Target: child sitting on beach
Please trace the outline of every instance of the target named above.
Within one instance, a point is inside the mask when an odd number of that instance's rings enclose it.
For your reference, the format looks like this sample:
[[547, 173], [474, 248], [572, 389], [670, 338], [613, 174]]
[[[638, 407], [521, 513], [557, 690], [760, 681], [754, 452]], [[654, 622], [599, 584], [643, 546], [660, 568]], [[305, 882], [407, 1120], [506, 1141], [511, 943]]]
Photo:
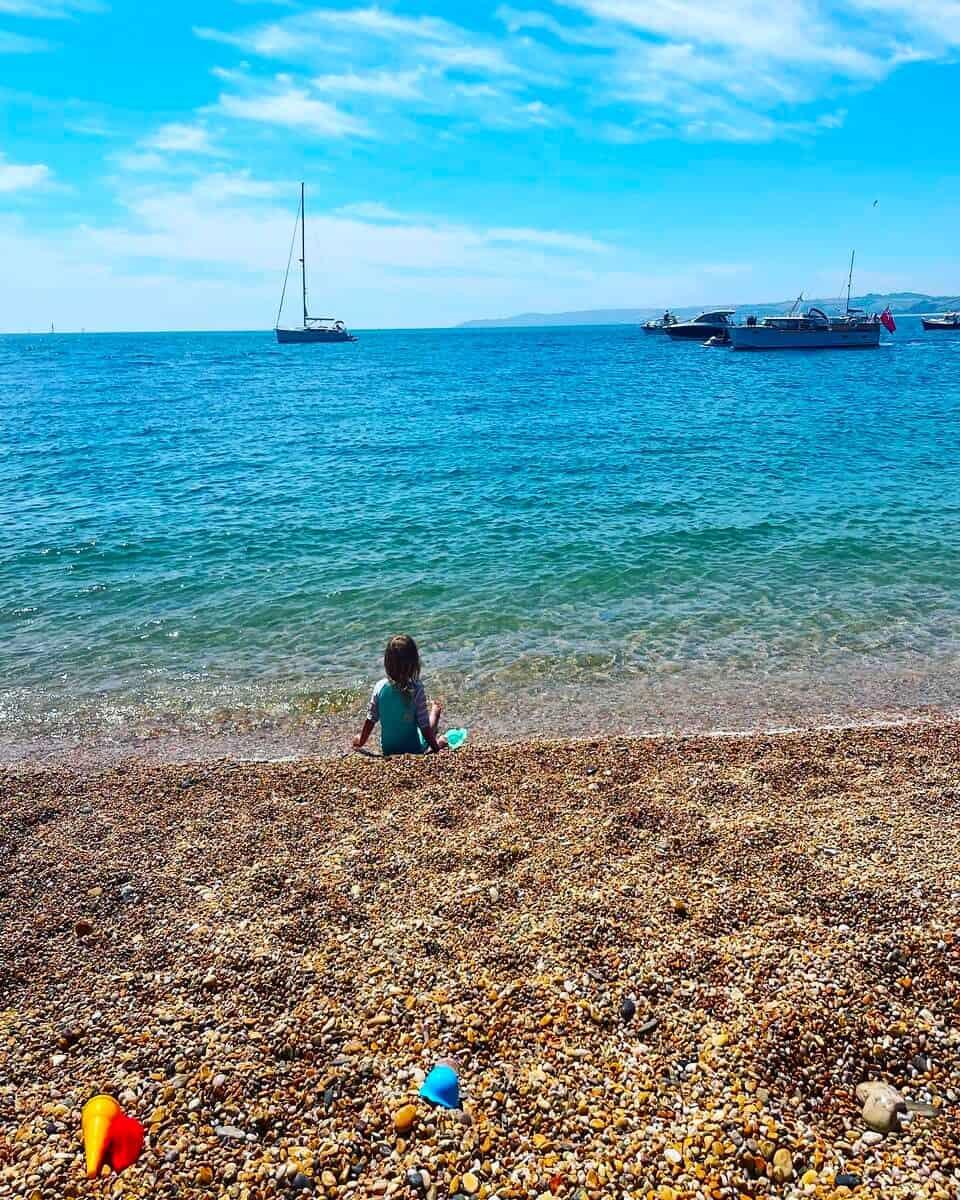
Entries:
[[418, 754], [429, 750], [437, 752], [448, 747], [447, 737], [437, 736], [442, 706], [435, 702], [428, 706], [424, 687], [420, 681], [421, 663], [416, 642], [406, 634], [390, 638], [384, 654], [385, 676], [374, 687], [366, 719], [361, 731], [353, 740], [353, 746], [357, 751], [363, 747], [378, 722], [381, 727], [381, 745], [384, 756], [399, 754]]

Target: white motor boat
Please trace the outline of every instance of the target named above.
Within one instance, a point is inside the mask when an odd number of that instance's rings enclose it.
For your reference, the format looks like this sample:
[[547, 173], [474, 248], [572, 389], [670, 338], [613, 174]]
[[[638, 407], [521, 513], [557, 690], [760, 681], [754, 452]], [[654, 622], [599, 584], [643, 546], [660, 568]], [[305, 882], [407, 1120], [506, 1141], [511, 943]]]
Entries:
[[897, 327], [888, 307], [882, 314], [870, 314], [852, 307], [850, 303], [855, 252], [851, 256], [847, 284], [846, 307], [843, 315], [829, 316], [819, 307], [810, 306], [804, 314], [798, 311], [803, 299], [802, 292], [788, 314], [763, 318], [748, 317], [746, 323], [730, 327], [730, 340], [734, 350], [874, 348], [880, 344], [881, 327], [893, 333]]
[[960, 331], [960, 312], [954, 311], [949, 311], [940, 316], [922, 317], [922, 323], [924, 330], [937, 331]]
[[805, 313], [794, 313], [764, 318], [758, 321], [749, 317], [746, 324], [730, 326], [729, 337], [733, 350], [812, 349], [843, 348], [871, 348], [879, 345], [882, 325], [879, 315], [862, 313], [852, 310], [841, 316], [830, 317], [819, 308], [811, 306]]

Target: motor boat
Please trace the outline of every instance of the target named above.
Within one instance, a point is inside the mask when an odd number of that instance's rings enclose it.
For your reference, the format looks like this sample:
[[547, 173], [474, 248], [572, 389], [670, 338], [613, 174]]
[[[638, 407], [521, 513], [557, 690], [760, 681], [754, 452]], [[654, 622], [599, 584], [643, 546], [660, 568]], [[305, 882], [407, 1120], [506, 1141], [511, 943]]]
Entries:
[[960, 331], [960, 312], [954, 311], [949, 311], [939, 316], [927, 317], [922, 317], [922, 325], [925, 330], [935, 330]]
[[666, 310], [662, 318], [649, 320], [642, 325], [642, 329], [647, 333], [665, 333], [671, 327], [678, 323], [678, 319], [670, 310]]
[[811, 349], [876, 347], [881, 342], [881, 317], [852, 310], [840, 316], [829, 316], [818, 307], [812, 306], [805, 312], [766, 317], [759, 321], [750, 317], [745, 324], [730, 326], [729, 337], [734, 350]]
[[730, 318], [734, 313], [735, 309], [717, 309], [703, 312], [692, 320], [675, 323], [664, 329], [671, 339], [682, 340], [694, 340], [704, 342], [713, 337], [718, 337], [725, 343], [728, 339], [731, 326]]
[[869, 313], [850, 306], [855, 250], [851, 255], [847, 282], [845, 311], [841, 315], [829, 316], [819, 307], [811, 306], [802, 313], [803, 293], [799, 295], [788, 313], [764, 318], [748, 317], [745, 323], [730, 327], [730, 340], [734, 350], [872, 348], [879, 347], [882, 327], [894, 333], [897, 325], [888, 307], [881, 314]]

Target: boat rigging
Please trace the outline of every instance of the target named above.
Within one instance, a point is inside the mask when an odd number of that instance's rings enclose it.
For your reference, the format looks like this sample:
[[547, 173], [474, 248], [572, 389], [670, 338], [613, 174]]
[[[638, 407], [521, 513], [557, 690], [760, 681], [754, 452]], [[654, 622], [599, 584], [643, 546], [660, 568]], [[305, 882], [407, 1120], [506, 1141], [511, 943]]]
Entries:
[[280, 324], [296, 240], [297, 224], [295, 224], [275, 327], [275, 332], [278, 343], [309, 343], [354, 342], [358, 339], [351, 334], [342, 320], [330, 317], [317, 318], [309, 316], [307, 298], [307, 278], [305, 224], [305, 186], [302, 181], [300, 203], [297, 216], [301, 237], [301, 248], [302, 314], [303, 324], [299, 327], [281, 327]]

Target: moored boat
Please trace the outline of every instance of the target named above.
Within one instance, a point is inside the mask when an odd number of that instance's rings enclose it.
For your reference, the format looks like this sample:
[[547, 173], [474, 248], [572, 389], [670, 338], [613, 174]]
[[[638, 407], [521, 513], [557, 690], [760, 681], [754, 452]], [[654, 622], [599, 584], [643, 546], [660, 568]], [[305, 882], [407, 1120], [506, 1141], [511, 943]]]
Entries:
[[960, 312], [954, 311], [949, 311], [939, 316], [925, 317], [922, 318], [922, 325], [925, 330], [941, 331], [960, 331]]
[[819, 307], [810, 306], [805, 313], [798, 311], [803, 299], [801, 294], [788, 313], [758, 320], [749, 316], [745, 323], [730, 327], [730, 340], [734, 350], [743, 350], [874, 348], [879, 346], [882, 327], [893, 333], [897, 326], [888, 308], [881, 314], [867, 313], [852, 307], [850, 302], [855, 251], [851, 256], [847, 287], [846, 309], [842, 315], [830, 316]]
[[284, 328], [279, 325], [283, 307], [296, 235], [296, 225], [282, 293], [275, 329], [277, 342], [282, 344], [303, 343], [333, 343], [354, 342], [358, 339], [349, 332], [343, 321], [332, 317], [316, 318], [308, 315], [307, 294], [305, 221], [305, 187], [301, 182], [301, 196], [297, 219], [301, 235], [301, 267], [302, 289], [303, 323], [300, 327]]
[[678, 323], [678, 319], [670, 310], [666, 310], [661, 318], [648, 320], [642, 324], [642, 329], [647, 333], [664, 333], [668, 331], [670, 327]]
[[729, 335], [733, 349], [739, 350], [858, 348], [875, 347], [879, 345], [882, 325], [879, 316], [851, 311], [841, 316], [828, 316], [822, 309], [812, 306], [804, 313], [794, 313], [764, 318], [758, 322], [749, 318], [746, 324], [732, 326]]
[[727, 340], [731, 326], [729, 318], [734, 314], [734, 309], [707, 310], [690, 321], [677, 322], [664, 330], [672, 340], [694, 340], [704, 342], [713, 337], [718, 337], [723, 341]]

